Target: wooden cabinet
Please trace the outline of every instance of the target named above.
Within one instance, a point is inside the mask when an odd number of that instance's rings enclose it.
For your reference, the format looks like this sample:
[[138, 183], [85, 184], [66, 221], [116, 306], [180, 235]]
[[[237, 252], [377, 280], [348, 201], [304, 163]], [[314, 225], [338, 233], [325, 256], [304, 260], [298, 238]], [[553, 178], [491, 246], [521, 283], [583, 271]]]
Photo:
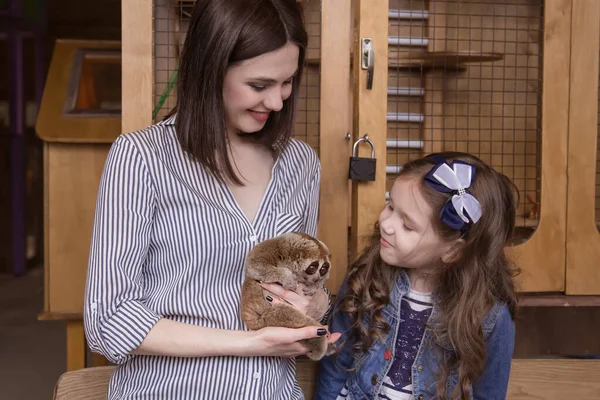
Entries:
[[45, 293], [44, 310], [39, 319], [58, 319], [67, 321], [67, 368], [71, 370], [85, 367], [85, 346], [83, 336], [82, 311], [84, 289], [98, 185], [110, 144], [120, 134], [121, 92], [121, 55], [119, 42], [64, 40], [58, 40], [55, 45], [36, 125], [37, 134], [43, 140], [44, 170], [44, 255]]

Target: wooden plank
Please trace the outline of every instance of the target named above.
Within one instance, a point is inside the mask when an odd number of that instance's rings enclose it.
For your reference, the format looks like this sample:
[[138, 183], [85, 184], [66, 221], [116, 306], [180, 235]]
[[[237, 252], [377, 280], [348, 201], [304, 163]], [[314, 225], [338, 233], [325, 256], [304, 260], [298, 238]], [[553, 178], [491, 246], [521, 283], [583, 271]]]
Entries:
[[[511, 372], [508, 389], [507, 400], [538, 400], [576, 398], [580, 400], [596, 400], [600, 395], [600, 382], [598, 378], [600, 374], [600, 360], [543, 359], [512, 359]], [[318, 363], [304, 360], [298, 362], [297, 373], [298, 381], [307, 399], [314, 397], [315, 384], [314, 379]]]
[[523, 270], [517, 281], [522, 292], [563, 292], [565, 287], [565, 256], [567, 191], [567, 136], [569, 120], [569, 82], [570, 60], [571, 0], [546, 0], [545, 5], [544, 49], [541, 145], [541, 205], [539, 226], [531, 238], [521, 245], [508, 248], [509, 255]]
[[534, 400], [561, 399], [574, 398], [580, 400], [594, 400], [600, 398], [600, 360], [538, 359], [514, 359], [512, 363], [507, 399], [512, 400]]
[[79, 370], [67, 372], [60, 376], [55, 387], [53, 400], [71, 400], [75, 399], [98, 400], [103, 400], [107, 398], [108, 390], [110, 379], [117, 367], [115, 366], [106, 366], [102, 367], [87, 368]]
[[596, 177], [598, 122], [598, 81], [600, 38], [600, 2], [592, 0], [573, 0], [572, 22], [570, 88], [570, 111], [568, 145], [568, 164], [567, 173], [568, 179], [566, 289], [566, 294], [600, 294], [600, 269], [598, 265], [600, 258], [600, 235], [595, 223]]
[[347, 170], [349, 159], [349, 149], [346, 135], [350, 130], [351, 98], [350, 75], [350, 64], [346, 61], [350, 58], [351, 4], [348, 0], [329, 0], [321, 3], [321, 59], [320, 113], [320, 142], [319, 146], [322, 172], [320, 197], [319, 230], [319, 238], [326, 243], [332, 254], [332, 271], [327, 286], [335, 294], [340, 286], [346, 272], [348, 263], [347, 218], [349, 206], [349, 192]]
[[66, 354], [67, 371], [73, 371], [78, 369], [85, 368], [85, 357], [86, 349], [84, 335], [83, 321], [67, 321], [66, 326], [67, 356]]
[[[513, 357], [518, 358], [528, 358], [548, 355], [557, 356], [576, 356], [596, 355], [600, 354], [600, 342], [597, 335], [600, 330], [600, 306], [555, 306], [545, 305], [543, 306], [521, 306], [515, 321], [516, 336]], [[566, 327], [557, 329], [559, 320], [560, 327]], [[568, 298], [573, 296], [563, 296]]]
[[588, 296], [566, 295], [545, 295], [541, 296], [537, 295], [532, 295], [528, 296], [521, 296], [519, 299], [519, 306], [522, 307], [600, 307], [600, 296]]
[[50, 273], [49, 250], [50, 252], [49, 233], [50, 229], [49, 224], [49, 212], [50, 208], [49, 201], [49, 152], [50, 143], [44, 143], [43, 146], [43, 244], [44, 248], [43, 250], [44, 258], [43, 256], [44, 279], [44, 303], [43, 307], [44, 311], [48, 311], [50, 308]]
[[128, 0], [122, 2], [122, 115], [121, 132], [129, 132], [143, 128], [152, 123], [153, 93], [153, 1], [145, 0]]
[[[354, 0], [355, 24], [355, 39], [353, 47], [354, 60], [353, 77], [354, 86], [353, 99], [354, 106], [353, 131], [353, 142], [367, 133], [374, 145], [377, 162], [377, 170], [375, 182], [352, 182], [352, 212], [351, 251], [355, 256], [365, 245], [365, 239], [372, 233], [373, 224], [377, 221], [385, 201], [386, 165], [386, 131], [387, 119], [386, 121], [388, 46], [388, 14], [389, 4], [388, 0]], [[361, 68], [361, 38], [371, 38], [375, 52], [374, 75], [372, 90], [366, 90], [367, 72]], [[359, 157], [370, 157], [370, 147], [366, 144], [360, 144], [359, 149]]]
[[52, 143], [46, 153], [47, 171], [47, 186], [46, 199], [47, 203], [46, 228], [47, 254], [45, 252], [48, 296], [45, 311], [56, 313], [82, 313], [84, 289], [98, 188], [103, 167], [111, 144], [68, 144]]

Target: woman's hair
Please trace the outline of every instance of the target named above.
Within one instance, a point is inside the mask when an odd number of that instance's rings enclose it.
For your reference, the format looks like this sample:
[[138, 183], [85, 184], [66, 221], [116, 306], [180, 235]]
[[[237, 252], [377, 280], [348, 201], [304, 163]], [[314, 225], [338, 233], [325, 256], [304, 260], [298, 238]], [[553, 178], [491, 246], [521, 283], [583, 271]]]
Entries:
[[[438, 395], [440, 399], [470, 399], [469, 387], [482, 373], [486, 360], [482, 323], [496, 300], [506, 303], [514, 319], [517, 307], [517, 298], [513, 278], [518, 272], [506, 256], [503, 248], [511, 242], [515, 221], [515, 200], [513, 196], [514, 185], [506, 176], [494, 170], [479, 159], [468, 153], [438, 153], [450, 163], [457, 159], [476, 166], [475, 179], [468, 191], [481, 203], [482, 215], [477, 224], [470, 223], [465, 231], [456, 231], [443, 224], [439, 217], [440, 211], [452, 194], [439, 192], [426, 185], [424, 178], [436, 164], [431, 158], [418, 159], [404, 165], [399, 176], [415, 178], [423, 196], [433, 209], [432, 227], [443, 240], [454, 241], [461, 239], [457, 253], [447, 260], [433, 277], [436, 286], [434, 300], [437, 311], [436, 321], [428, 321], [436, 344], [449, 343], [454, 350], [454, 356], [442, 362], [438, 384]], [[375, 340], [381, 341], [390, 328], [381, 312], [390, 301], [390, 293], [402, 271], [399, 267], [388, 265], [380, 258], [380, 231], [377, 223], [370, 243], [355, 262], [349, 268], [346, 283], [346, 290], [340, 300], [338, 310], [349, 314], [352, 324], [350, 339], [355, 341], [353, 348], [355, 352], [366, 352]], [[458, 384], [452, 394], [444, 393], [450, 370], [458, 370]]]
[[177, 87], [178, 92], [176, 105], [169, 115], [177, 114], [175, 123], [178, 140], [184, 151], [207, 168], [221, 182], [226, 177], [241, 185], [227, 154], [228, 145], [223, 95], [224, 78], [230, 65], [282, 48], [288, 41], [299, 46], [299, 58], [298, 71], [293, 80], [291, 96], [283, 102], [282, 110], [271, 115], [263, 129], [251, 138], [265, 145], [276, 154], [286, 145], [292, 134], [295, 110], [303, 67], [308, 37], [304, 26], [302, 10], [295, 0], [198, 0], [194, 9], [179, 63]]

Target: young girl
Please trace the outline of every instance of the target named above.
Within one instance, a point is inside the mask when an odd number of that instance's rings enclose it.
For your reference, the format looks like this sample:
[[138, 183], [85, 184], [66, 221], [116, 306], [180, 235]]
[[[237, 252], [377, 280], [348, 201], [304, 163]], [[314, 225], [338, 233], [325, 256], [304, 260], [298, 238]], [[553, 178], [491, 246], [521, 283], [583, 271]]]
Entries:
[[390, 192], [389, 201], [382, 212], [370, 245], [350, 267], [338, 296], [338, 300], [329, 331], [343, 333], [337, 354], [324, 358], [320, 363], [316, 399], [487, 399], [505, 399], [514, 344], [514, 319], [517, 303], [513, 277], [515, 272], [504, 251], [513, 231], [515, 218], [515, 204], [510, 180], [471, 155], [460, 153], [441, 153], [410, 162], [404, 166]]

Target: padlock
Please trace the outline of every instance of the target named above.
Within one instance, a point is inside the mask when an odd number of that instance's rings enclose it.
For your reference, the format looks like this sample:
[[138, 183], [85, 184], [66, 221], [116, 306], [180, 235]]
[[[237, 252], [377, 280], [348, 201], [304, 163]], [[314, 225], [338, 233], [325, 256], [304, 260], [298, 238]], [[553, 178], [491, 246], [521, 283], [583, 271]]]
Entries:
[[[363, 138], [359, 138], [354, 144], [352, 153], [349, 164], [349, 173], [348, 178], [352, 180], [363, 181], [375, 181], [376, 169], [375, 149], [374, 145], [368, 137], [369, 136], [365, 134]], [[368, 143], [371, 147], [371, 158], [357, 157], [357, 146], [363, 141]]]

